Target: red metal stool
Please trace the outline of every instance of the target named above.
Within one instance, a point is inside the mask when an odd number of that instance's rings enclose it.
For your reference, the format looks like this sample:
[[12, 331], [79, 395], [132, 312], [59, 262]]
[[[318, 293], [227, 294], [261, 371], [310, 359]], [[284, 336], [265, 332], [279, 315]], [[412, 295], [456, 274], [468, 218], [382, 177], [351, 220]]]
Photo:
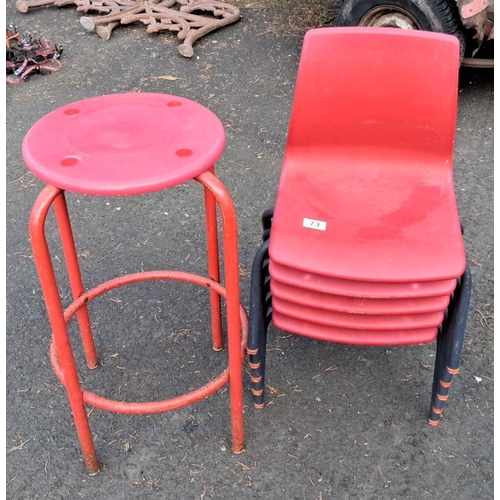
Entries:
[[[183, 407], [202, 399], [229, 383], [230, 390], [233, 450], [236, 454], [244, 449], [242, 368], [248, 331], [248, 322], [245, 310], [240, 304], [236, 214], [230, 195], [214, 174], [214, 165], [224, 149], [225, 135], [221, 122], [210, 110], [188, 99], [164, 94], [131, 93], [110, 95], [87, 99], [64, 106], [46, 115], [30, 129], [23, 142], [23, 157], [29, 169], [39, 178], [49, 184], [35, 201], [30, 220], [30, 235], [36, 264], [52, 330], [51, 359], [55, 372], [67, 391], [87, 470], [91, 475], [99, 472], [99, 465], [84, 403], [109, 411], [132, 414], [158, 413]], [[229, 366], [223, 373], [203, 387], [178, 397], [156, 402], [123, 402], [104, 398], [81, 387], [66, 324], [73, 316], [77, 316], [88, 368], [95, 368], [98, 363], [87, 307], [88, 302], [107, 291], [127, 284], [147, 280], [179, 280], [203, 286], [210, 290], [213, 349], [222, 350], [220, 296], [226, 297]], [[151, 271], [125, 275], [106, 282], [88, 291], [84, 290], [65, 198], [65, 191], [101, 196], [118, 196], [143, 194], [171, 187], [193, 179], [204, 185], [208, 256], [208, 277], [173, 271]], [[54, 205], [74, 301], [63, 311], [45, 232], [45, 223], [48, 211]], [[225, 288], [220, 283], [216, 203], [222, 212]]]

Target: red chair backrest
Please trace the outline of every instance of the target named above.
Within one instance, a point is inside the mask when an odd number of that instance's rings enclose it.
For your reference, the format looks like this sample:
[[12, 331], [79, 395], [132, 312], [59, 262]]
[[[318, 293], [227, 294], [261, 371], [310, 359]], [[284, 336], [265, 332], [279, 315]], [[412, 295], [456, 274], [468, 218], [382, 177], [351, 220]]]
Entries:
[[439, 157], [439, 162], [452, 159], [455, 133], [459, 59], [459, 41], [453, 36], [420, 31], [407, 31], [389, 28], [357, 28], [323, 28], [311, 30], [305, 35], [289, 129], [287, 148], [334, 148], [340, 150], [355, 150], [355, 154], [371, 156], [375, 147], [379, 156], [386, 147], [388, 157], [400, 153], [414, 157], [415, 153]]

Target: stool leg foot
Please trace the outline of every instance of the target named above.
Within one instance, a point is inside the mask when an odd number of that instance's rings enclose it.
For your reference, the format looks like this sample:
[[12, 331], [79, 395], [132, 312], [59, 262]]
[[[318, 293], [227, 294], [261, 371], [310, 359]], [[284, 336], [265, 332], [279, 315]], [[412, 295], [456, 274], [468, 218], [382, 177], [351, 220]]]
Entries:
[[[68, 212], [63, 190], [54, 200], [54, 207], [58, 224], [64, 254], [70, 283], [74, 300], [81, 296], [84, 292], [80, 269]], [[92, 370], [98, 366], [98, 360], [93, 337], [90, 320], [87, 307], [83, 306], [77, 313], [77, 317], [80, 329], [84, 351], [88, 367]]]
[[85, 408], [83, 406], [84, 419], [78, 419], [75, 411], [73, 414], [82, 451], [84, 463], [88, 474], [91, 475], [95, 475], [99, 473], [100, 469], [100, 465], [97, 456]]
[[82, 451], [84, 463], [87, 471], [89, 475], [95, 475], [99, 472], [100, 468], [92, 435], [84, 403], [81, 394], [72, 394], [68, 389], [68, 394], [76, 428]]
[[97, 475], [100, 471], [100, 467], [98, 463], [96, 464], [98, 465], [87, 465], [86, 463], [86, 469], [88, 474], [91, 476]]
[[[220, 283], [219, 254], [217, 226], [217, 218], [216, 201], [214, 196], [208, 188], [204, 187], [205, 202], [206, 224], [208, 264], [208, 270], [209, 278]], [[222, 332], [221, 303], [219, 294], [211, 289], [210, 295], [212, 326], [212, 341], [214, 350], [219, 351], [223, 349]], [[211, 172], [215, 169], [212, 167]]]
[[242, 443], [241, 445], [235, 446], [233, 445], [232, 449], [233, 453], [237, 454], [241, 454], [244, 450], [244, 447]]

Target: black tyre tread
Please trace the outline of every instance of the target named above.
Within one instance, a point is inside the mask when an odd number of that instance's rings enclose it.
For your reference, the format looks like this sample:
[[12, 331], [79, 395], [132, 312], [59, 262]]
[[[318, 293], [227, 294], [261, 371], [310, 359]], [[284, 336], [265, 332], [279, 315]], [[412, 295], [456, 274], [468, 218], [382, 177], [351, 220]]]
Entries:
[[[429, 12], [431, 12], [437, 20], [437, 25], [430, 20], [427, 23], [436, 25], [433, 31], [440, 32], [452, 35], [459, 39], [461, 50], [460, 59], [463, 58], [465, 51], [465, 33], [460, 21], [458, 11], [446, 0], [426, 0]], [[354, 7], [361, 3], [366, 3], [364, 14], [377, 5], [394, 5], [407, 10], [405, 6], [398, 0], [343, 0], [337, 13], [334, 20], [333, 25], [338, 27], [345, 26], [357, 26], [362, 16], [357, 19], [353, 19], [352, 12]], [[422, 11], [419, 5], [418, 10]], [[416, 19], [421, 23], [420, 19]], [[423, 12], [424, 16], [427, 13]]]

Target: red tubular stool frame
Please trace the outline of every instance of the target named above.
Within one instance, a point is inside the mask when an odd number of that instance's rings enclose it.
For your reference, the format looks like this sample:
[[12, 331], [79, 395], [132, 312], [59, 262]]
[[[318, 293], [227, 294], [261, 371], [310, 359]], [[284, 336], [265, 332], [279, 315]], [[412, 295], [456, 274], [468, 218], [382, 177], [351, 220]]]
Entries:
[[[240, 453], [244, 447], [242, 365], [245, 356], [248, 331], [248, 318], [240, 302], [236, 213], [232, 200], [224, 185], [214, 176], [213, 167], [194, 178], [204, 186], [206, 216], [209, 278], [183, 272], [169, 271], [152, 271], [125, 275], [106, 282], [88, 291], [84, 290], [63, 189], [48, 185], [42, 192], [34, 204], [30, 219], [30, 234], [35, 262], [39, 276], [52, 331], [51, 358], [56, 375], [66, 388], [88, 474], [97, 474], [100, 468], [86, 410], [85, 403], [113, 412], [133, 414], [148, 414], [168, 411], [186, 406], [202, 399], [229, 383], [232, 427], [232, 448], [235, 453]], [[222, 374], [204, 386], [181, 396], [161, 401], [129, 403], [108, 399], [82, 389], [66, 324], [73, 316], [77, 316], [88, 368], [97, 368], [98, 362], [86, 303], [112, 289], [128, 284], [147, 280], [178, 280], [200, 285], [210, 289], [211, 303], [213, 348], [218, 351], [222, 348], [220, 296], [226, 297], [227, 308], [228, 352], [229, 366]], [[45, 233], [45, 223], [48, 211], [54, 206], [74, 302], [64, 311]], [[225, 287], [220, 286], [217, 232], [216, 201], [222, 211]]]

